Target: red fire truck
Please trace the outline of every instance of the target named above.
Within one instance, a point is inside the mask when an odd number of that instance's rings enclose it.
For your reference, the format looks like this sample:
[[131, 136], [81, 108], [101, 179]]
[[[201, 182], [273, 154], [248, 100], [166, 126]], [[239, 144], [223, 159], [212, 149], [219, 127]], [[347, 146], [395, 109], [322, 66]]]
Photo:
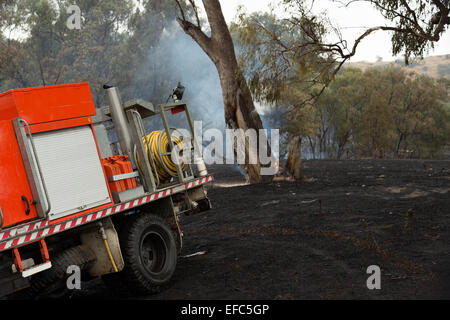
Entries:
[[[85, 277], [102, 276], [109, 283], [119, 280], [122, 286], [141, 293], [155, 292], [167, 285], [175, 270], [178, 256], [182, 247], [182, 233], [179, 221], [179, 215], [211, 209], [204, 186], [214, 178], [208, 174], [203, 159], [196, 152], [197, 141], [187, 103], [181, 101], [184, 89], [180, 84], [174, 91], [171, 103], [156, 106], [147, 101], [136, 99], [122, 103], [117, 87], [103, 86], [110, 105], [96, 110], [88, 83], [72, 84], [12, 90], [0, 95], [0, 296], [23, 294], [31, 298], [38, 298], [66, 290], [67, 269], [75, 265]], [[184, 117], [190, 136], [181, 136], [169, 123], [172, 117]], [[146, 131], [145, 125], [156, 119], [163, 125], [150, 133]], [[191, 154], [194, 160], [186, 163], [176, 150]]]

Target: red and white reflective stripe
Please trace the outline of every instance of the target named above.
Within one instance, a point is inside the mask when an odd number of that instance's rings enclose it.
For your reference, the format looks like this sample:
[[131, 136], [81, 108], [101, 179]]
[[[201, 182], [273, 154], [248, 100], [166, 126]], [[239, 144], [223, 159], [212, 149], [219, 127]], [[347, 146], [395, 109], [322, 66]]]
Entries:
[[54, 225], [49, 225], [49, 220], [33, 223], [10, 229], [0, 233], [0, 251], [7, 250], [60, 232], [65, 231], [96, 220], [145, 204], [181, 191], [195, 187], [213, 180], [212, 175], [187, 184], [180, 190], [179, 186], [152, 194], [118, 205], [99, 211], [59, 223]]
[[194, 187], [208, 182], [213, 180], [213, 177], [211, 176], [207, 176], [209, 177], [202, 178], [198, 180], [188, 183], [185, 185], [185, 189], [193, 188]]
[[45, 221], [37, 222], [22, 226], [13, 228], [8, 230], [4, 232], [0, 232], [0, 241], [4, 241], [6, 239], [18, 236], [25, 233], [28, 233], [36, 229], [40, 229], [48, 225], [48, 221], [47, 220]]

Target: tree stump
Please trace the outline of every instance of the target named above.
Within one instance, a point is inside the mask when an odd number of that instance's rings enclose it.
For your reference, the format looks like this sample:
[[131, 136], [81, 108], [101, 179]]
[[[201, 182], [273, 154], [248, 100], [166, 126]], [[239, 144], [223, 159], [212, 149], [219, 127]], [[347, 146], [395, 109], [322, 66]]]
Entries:
[[300, 136], [294, 136], [290, 142], [288, 152], [288, 158], [286, 164], [286, 169], [289, 174], [293, 176], [295, 180], [301, 180], [301, 140]]

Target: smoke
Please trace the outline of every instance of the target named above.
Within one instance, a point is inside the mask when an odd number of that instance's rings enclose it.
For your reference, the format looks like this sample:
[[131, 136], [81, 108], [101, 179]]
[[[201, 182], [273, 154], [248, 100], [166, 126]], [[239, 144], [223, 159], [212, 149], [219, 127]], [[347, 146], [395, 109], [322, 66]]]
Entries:
[[[194, 40], [183, 32], [177, 22], [173, 22], [162, 32], [157, 46], [149, 48], [147, 55], [138, 63], [140, 67], [135, 78], [135, 82], [132, 86], [139, 89], [133, 93], [137, 96], [129, 98], [145, 98], [155, 104], [166, 103], [169, 96], [180, 81], [185, 88], [183, 99], [188, 105], [193, 119], [202, 122], [202, 131], [204, 132], [209, 129], [216, 129], [224, 133], [226, 127], [222, 91], [217, 70], [212, 61]], [[184, 112], [169, 117], [169, 126], [184, 129], [188, 129]], [[153, 119], [145, 119], [144, 124], [147, 132], [163, 129], [159, 116]], [[219, 157], [225, 157], [227, 147], [231, 147], [231, 140], [225, 139], [223, 146], [223, 154], [218, 149]], [[151, 69], [162, 71], [161, 75], [154, 75], [154, 79], [146, 79]], [[257, 106], [257, 110], [260, 114], [264, 113], [270, 117], [269, 108]], [[262, 117], [264, 124], [271, 128], [271, 120]], [[203, 146], [205, 147], [212, 141], [203, 141]], [[142, 82], [147, 82], [144, 86]]]
[[[216, 67], [207, 55], [193, 39], [182, 31], [177, 23], [174, 23], [171, 29], [166, 32], [161, 42], [161, 50], [166, 54], [169, 59], [168, 69], [175, 80], [174, 85], [179, 81], [186, 87], [185, 95], [183, 100], [187, 101], [194, 119], [203, 122], [203, 132], [208, 129], [213, 128], [224, 132], [226, 125], [224, 117], [224, 109], [221, 85]], [[256, 110], [260, 115], [265, 129], [277, 128], [277, 121], [270, 120], [271, 110], [269, 106], [262, 105], [255, 103]], [[231, 147], [232, 143], [228, 135], [225, 135], [224, 148], [222, 156], [227, 154], [226, 149]], [[266, 137], [270, 139], [270, 130]], [[243, 174], [242, 168], [237, 169]]]
[[[150, 87], [164, 86], [149, 95], [149, 91], [144, 88], [135, 93], [140, 96], [150, 98], [153, 103], [166, 103], [174, 87], [180, 82], [186, 89], [182, 100], [188, 104], [191, 115], [195, 122], [201, 121], [203, 133], [209, 129], [216, 129], [224, 133], [226, 128], [221, 85], [216, 67], [207, 55], [193, 39], [182, 31], [178, 23], [174, 21], [161, 35], [158, 45], [149, 49], [148, 55], [139, 64], [143, 67], [135, 79], [142, 79], [148, 72], [148, 68], [154, 68], [155, 62], [158, 66], [157, 68], [165, 73], [160, 75], [164, 83], [152, 78], [158, 83]], [[169, 126], [184, 129], [189, 129], [183, 112], [169, 117]], [[144, 120], [146, 131], [159, 130], [163, 128], [160, 118]], [[225, 141], [223, 153], [218, 155], [221, 157], [226, 154], [225, 149], [228, 142]], [[203, 141], [203, 148], [208, 145], [211, 141]], [[136, 87], [142, 87], [140, 83], [136, 83]], [[163, 91], [165, 96], [160, 96]], [[221, 153], [220, 149], [215, 151]]]
[[[203, 121], [204, 129], [208, 128], [225, 129], [224, 111], [222, 93], [221, 87], [217, 71], [213, 63], [198, 45], [198, 44], [182, 31], [176, 31], [172, 37], [168, 37], [167, 42], [170, 54], [172, 72], [186, 88], [184, 100], [188, 101], [192, 113], [195, 119]], [[176, 25], [177, 30], [179, 29], [178, 23]]]
[[[142, 97], [151, 98], [153, 103], [166, 103], [169, 96], [180, 81], [185, 88], [183, 99], [188, 105], [193, 119], [203, 122], [203, 130], [214, 128], [221, 130], [225, 129], [224, 111], [221, 86], [216, 68], [212, 62], [195, 41], [182, 31], [178, 23], [174, 22], [171, 26], [162, 33], [158, 46], [149, 49], [148, 55], [139, 63], [141, 70], [135, 79], [142, 79], [148, 72], [149, 68], [154, 68], [163, 72], [158, 79], [151, 79], [153, 91], [149, 93], [149, 89], [143, 88], [135, 94]], [[181, 113], [171, 118], [169, 124], [175, 127], [187, 129], [187, 124]], [[151, 122], [147, 122], [146, 127], [162, 126]]]

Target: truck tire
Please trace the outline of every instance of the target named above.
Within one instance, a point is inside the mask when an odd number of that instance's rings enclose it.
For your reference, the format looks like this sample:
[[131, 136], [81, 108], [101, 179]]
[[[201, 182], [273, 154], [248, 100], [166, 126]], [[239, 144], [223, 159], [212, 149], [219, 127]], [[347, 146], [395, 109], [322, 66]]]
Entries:
[[147, 213], [143, 213], [130, 217], [131, 221], [122, 228], [120, 236], [121, 247], [125, 265], [120, 277], [127, 282], [128, 286], [134, 292], [145, 293], [157, 293], [170, 282], [176, 268], [177, 260], [177, 246], [173, 233], [161, 217]]

